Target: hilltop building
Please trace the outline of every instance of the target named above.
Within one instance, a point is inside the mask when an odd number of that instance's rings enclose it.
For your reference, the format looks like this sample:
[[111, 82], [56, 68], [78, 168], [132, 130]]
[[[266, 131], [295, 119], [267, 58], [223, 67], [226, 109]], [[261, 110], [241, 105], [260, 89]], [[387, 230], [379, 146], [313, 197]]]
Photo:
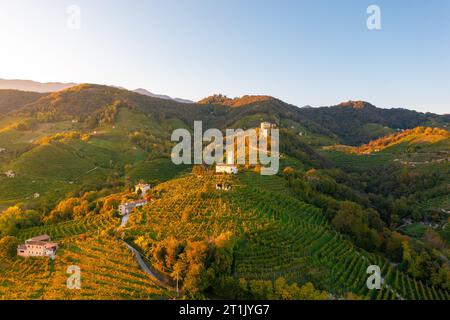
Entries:
[[129, 214], [132, 210], [133, 209], [137, 207], [141, 207], [147, 204], [149, 200], [145, 199], [141, 199], [143, 200], [140, 200], [129, 202], [119, 205], [119, 212], [121, 215], [125, 215]]
[[229, 152], [227, 155], [227, 163], [225, 164], [216, 164], [216, 173], [236, 174], [238, 173], [238, 171], [237, 167], [234, 163], [234, 152]]
[[147, 193], [151, 188], [151, 185], [149, 184], [140, 183], [135, 186], [135, 193], [138, 194], [140, 193], [142, 198], [144, 198]]
[[48, 257], [55, 258], [56, 252], [58, 248], [58, 244], [52, 241], [48, 235], [39, 235], [41, 236], [34, 237], [25, 241], [25, 244], [18, 245], [17, 252], [17, 256], [28, 257]]
[[238, 170], [236, 166], [235, 165], [223, 164], [217, 164], [216, 167], [216, 173], [236, 174], [238, 173]]
[[260, 129], [262, 132], [263, 136], [268, 137], [270, 134], [270, 130], [275, 126], [272, 123], [268, 122], [262, 122], [260, 125]]

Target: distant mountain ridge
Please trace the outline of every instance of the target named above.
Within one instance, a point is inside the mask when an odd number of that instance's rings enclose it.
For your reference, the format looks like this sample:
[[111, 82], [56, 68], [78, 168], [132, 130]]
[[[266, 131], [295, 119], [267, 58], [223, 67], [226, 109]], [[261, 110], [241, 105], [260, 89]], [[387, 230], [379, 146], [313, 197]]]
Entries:
[[281, 127], [297, 126], [301, 132], [330, 138], [336, 143], [357, 146], [399, 130], [415, 128], [419, 126], [438, 127], [448, 130], [450, 126], [450, 116], [418, 112], [400, 108], [392, 109], [379, 108], [367, 102], [359, 101], [351, 101], [328, 107], [300, 108], [270, 96], [256, 95], [248, 95], [232, 99], [222, 95], [215, 95], [201, 100], [197, 103], [189, 103], [174, 100], [167, 96], [152, 94], [144, 89], [132, 91], [116, 87], [92, 84], [81, 84], [56, 92], [41, 94], [20, 91], [0, 90], [0, 114], [13, 113], [54, 121], [76, 119], [80, 121], [94, 122], [108, 114], [113, 114], [117, 107], [126, 107], [143, 113], [155, 119], [173, 119], [180, 120], [189, 127], [197, 120], [202, 120], [205, 128], [248, 128], [258, 126], [261, 121], [269, 121]]
[[30, 80], [24, 80], [14, 79], [12, 80], [0, 79], [0, 89], [8, 89], [26, 91], [32, 92], [47, 93], [63, 90], [76, 85], [76, 83], [67, 83], [53, 82], [43, 83]]
[[140, 94], [145, 95], [152, 97], [169, 100], [173, 100], [177, 102], [184, 103], [195, 103], [192, 101], [187, 99], [177, 98], [173, 98], [167, 95], [165, 95], [155, 94], [147, 90], [142, 88], [140, 88], [133, 90], [133, 91]]
[[[78, 83], [71, 83], [51, 82], [43, 83], [35, 81], [29, 80], [11, 79], [13, 80], [1, 79], [0, 77], [0, 90], [17, 90], [30, 92], [45, 93], [49, 93], [64, 90], [74, 86], [78, 86]], [[179, 98], [173, 98], [167, 95], [155, 94], [147, 90], [142, 88], [137, 89], [133, 91], [140, 94], [162, 99], [171, 100], [182, 103], [195, 103], [192, 101], [187, 99]], [[124, 89], [125, 88], [117, 86], [117, 88]]]

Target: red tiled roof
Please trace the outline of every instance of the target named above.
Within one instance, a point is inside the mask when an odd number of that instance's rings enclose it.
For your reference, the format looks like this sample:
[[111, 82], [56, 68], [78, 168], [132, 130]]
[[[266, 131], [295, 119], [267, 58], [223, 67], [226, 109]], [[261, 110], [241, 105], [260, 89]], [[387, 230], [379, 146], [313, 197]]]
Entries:
[[48, 242], [38, 241], [29, 240], [31, 241], [27, 241], [26, 244], [27, 245], [45, 246], [47, 243]]
[[50, 239], [51, 238], [47, 235], [45, 234], [43, 235], [37, 236], [30, 239], [30, 240], [35, 241], [49, 241]]

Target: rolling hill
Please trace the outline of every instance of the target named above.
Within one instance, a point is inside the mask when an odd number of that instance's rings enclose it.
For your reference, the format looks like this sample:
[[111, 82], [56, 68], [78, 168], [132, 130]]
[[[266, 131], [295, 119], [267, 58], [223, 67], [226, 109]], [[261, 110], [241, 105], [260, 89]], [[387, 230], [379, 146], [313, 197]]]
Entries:
[[315, 108], [301, 108], [303, 116], [314, 121], [339, 136], [344, 144], [355, 146], [356, 145], [363, 144], [400, 129], [410, 129], [419, 126], [442, 127], [440, 128], [449, 129], [450, 116], [446, 115], [427, 114], [400, 108], [386, 109], [378, 108], [369, 103], [361, 101], [349, 101], [335, 106]]
[[43, 96], [43, 94], [32, 92], [27, 92], [15, 90], [0, 89], [0, 116], [19, 109], [27, 104], [37, 100], [38, 99]]
[[[156, 264], [157, 254], [152, 244], [169, 239], [177, 239], [185, 241], [198, 241], [220, 237], [225, 232], [231, 232], [234, 238], [235, 248], [233, 264], [229, 274], [240, 281], [265, 280], [273, 281], [281, 277], [292, 283], [312, 282], [316, 288], [324, 289], [336, 296], [342, 296], [349, 292], [371, 299], [413, 299], [446, 297], [447, 293], [438, 291], [434, 297], [433, 288], [428, 288], [421, 283], [411, 279], [377, 255], [373, 255], [357, 248], [347, 239], [334, 231], [328, 223], [320, 209], [295, 199], [285, 180], [278, 177], [262, 177], [254, 173], [246, 172], [234, 179], [207, 175], [179, 178], [159, 185], [153, 192], [158, 195], [153, 203], [131, 217], [130, 226], [126, 232], [129, 241], [133, 241]], [[382, 290], [377, 292], [368, 290], [366, 286], [366, 269], [371, 264], [380, 264], [386, 277]], [[225, 178], [232, 186], [232, 191], [227, 192], [214, 190], [217, 183], [223, 183]], [[171, 275], [173, 262], [160, 267], [162, 272]]]
[[[407, 130], [380, 138], [369, 143], [353, 149], [358, 153], [370, 153], [377, 152], [398, 146], [399, 144], [403, 145], [407, 148], [429, 147], [438, 144], [440, 150], [442, 146], [442, 150], [449, 149], [450, 145], [450, 132], [443, 129], [426, 127], [419, 127]], [[448, 147], [444, 148], [444, 143]]]
[[341, 145], [334, 145], [323, 147], [325, 151], [322, 155], [327, 154], [335, 159], [341, 158], [345, 158], [349, 159], [354, 158], [356, 163], [368, 165], [369, 158], [375, 164], [398, 162], [404, 165], [421, 165], [445, 163], [449, 161], [450, 139], [450, 132], [444, 129], [427, 127], [417, 127], [413, 129], [403, 130], [372, 141], [366, 144], [356, 147]]
[[[17, 258], [0, 257], [0, 265], [10, 270], [0, 269], [0, 296], [11, 298], [70, 298], [105, 299], [114, 294], [123, 299], [172, 297], [171, 293], [147, 278], [133, 261], [122, 240], [138, 249], [152, 268], [171, 281], [180, 276], [186, 297], [195, 298], [213, 297], [263, 299], [276, 297], [280, 285], [293, 297], [305, 297], [303, 290], [311, 289], [306, 297], [340, 299], [350, 296], [367, 299], [449, 299], [448, 202], [450, 175], [448, 164], [449, 137], [449, 116], [420, 113], [403, 109], [380, 109], [366, 102], [352, 101], [331, 107], [299, 108], [269, 96], [248, 96], [230, 99], [222, 95], [211, 96], [196, 103], [184, 103], [109, 86], [82, 84], [52, 93], [36, 93], [6, 90], [0, 92], [0, 210], [7, 209], [0, 217], [0, 233], [21, 240], [46, 232], [62, 244], [58, 261], [31, 260], [22, 265]], [[175, 166], [169, 158], [173, 146], [170, 135], [177, 127], [192, 130], [194, 120], [203, 120], [203, 128], [255, 128], [263, 121], [271, 121], [280, 129], [280, 170], [276, 176], [261, 177], [256, 167], [240, 166], [238, 176], [214, 175], [211, 167]], [[151, 203], [131, 214], [128, 225], [120, 227], [117, 204], [137, 198], [129, 191], [141, 180], [152, 184]], [[66, 262], [77, 261], [87, 265], [87, 290], [74, 295], [60, 288]], [[367, 266], [379, 264], [384, 278], [383, 289], [371, 292], [365, 285]], [[27, 272], [39, 278], [28, 294], [20, 293], [32, 283]], [[216, 184], [231, 183], [231, 191], [216, 190]], [[103, 290], [95, 291], [108, 277], [114, 282]], [[128, 269], [120, 276], [113, 269]]]
[[140, 88], [133, 90], [133, 91], [140, 94], [149, 96], [162, 99], [171, 100], [182, 103], [194, 103], [193, 101], [185, 99], [179, 98], [171, 98], [171, 97], [167, 95], [155, 94], [147, 90], [142, 88]]
[[[83, 121], [97, 117], [103, 112], [115, 105], [122, 104], [154, 117], [177, 118], [191, 126], [194, 120], [202, 120], [209, 127], [225, 128], [240, 124], [253, 126], [257, 122], [265, 119], [284, 127], [287, 120], [293, 122], [294, 126], [301, 126], [305, 132], [314, 135], [336, 140], [340, 143], [352, 145], [364, 143], [399, 129], [408, 129], [420, 126], [448, 127], [450, 117], [431, 114], [425, 114], [403, 109], [382, 109], [365, 102], [350, 102], [331, 107], [311, 108], [299, 108], [272, 97], [264, 96], [246, 96], [239, 98], [230, 99], [225, 96], [217, 95], [202, 99], [198, 104], [190, 103], [181, 103], [171, 100], [158, 98], [133, 92], [118, 88], [97, 85], [83, 84], [43, 96], [38, 99], [21, 97], [22, 101], [10, 101], [8, 105], [15, 104], [14, 110], [20, 109], [21, 115], [39, 117], [45, 120], [77, 119]], [[6, 102], [0, 108], [7, 109]], [[0, 98], [7, 95], [0, 92]], [[27, 99], [25, 108], [23, 99]]]

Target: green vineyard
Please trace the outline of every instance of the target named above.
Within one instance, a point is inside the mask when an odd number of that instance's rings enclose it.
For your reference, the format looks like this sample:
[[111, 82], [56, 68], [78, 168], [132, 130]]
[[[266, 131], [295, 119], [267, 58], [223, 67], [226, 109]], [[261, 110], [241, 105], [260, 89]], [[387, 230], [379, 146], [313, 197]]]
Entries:
[[[450, 299], [449, 293], [441, 291], [410, 278], [401, 273], [386, 260], [356, 248], [342, 236], [331, 230], [318, 210], [295, 200], [289, 200], [287, 196], [277, 195], [270, 204], [262, 201], [269, 196], [266, 191], [250, 189], [241, 191], [242, 196], [245, 200], [245, 205], [255, 209], [271, 219], [269, 223], [245, 236], [245, 243], [239, 248], [236, 260], [236, 276], [251, 279], [275, 279], [281, 276], [293, 282], [300, 282], [311, 281], [320, 287], [332, 288], [332, 292], [340, 294], [350, 291], [362, 296], [373, 299]], [[367, 275], [366, 270], [369, 265], [379, 265], [384, 282], [382, 290], [378, 291], [369, 290], [366, 285]]]
[[[0, 259], [0, 299], [96, 299], [161, 299], [169, 297], [169, 293], [155, 285], [151, 278], [140, 269], [131, 253], [122, 242], [103, 237], [91, 237], [86, 240], [72, 240], [61, 245], [55, 260], [44, 258], [16, 259], [12, 261]], [[67, 280], [70, 275], [67, 271], [68, 267], [73, 265], [78, 266], [81, 272], [81, 289], [68, 289]]]
[[[399, 300], [450, 299], [449, 293], [406, 275], [384, 258], [357, 248], [344, 236], [333, 230], [320, 209], [293, 197], [284, 179], [277, 177], [263, 177], [253, 173], [246, 172], [237, 177], [207, 175], [203, 176], [190, 175], [163, 183], [154, 188], [154, 195], [150, 204], [132, 213], [125, 231], [127, 238], [149, 237], [157, 241], [171, 237], [194, 240], [211, 239], [231, 230], [236, 240], [232, 274], [236, 279], [259, 280], [275, 280], [281, 276], [291, 283], [313, 283], [316, 288], [330, 292], [334, 298], [340, 298], [351, 292], [366, 299]], [[104, 231], [117, 228], [120, 220], [104, 215], [93, 215], [86, 218], [21, 230], [16, 235], [20, 242], [41, 234], [48, 234], [60, 247], [55, 260], [36, 258], [0, 258], [0, 298], [7, 299], [161, 299], [171, 297], [171, 293], [155, 284], [150, 276], [142, 271], [132, 255], [121, 240], [110, 238]], [[72, 291], [66, 287], [67, 268], [72, 265], [80, 266], [82, 274], [82, 289]], [[382, 290], [368, 290], [366, 283], [368, 276], [366, 270], [369, 265], [377, 265], [381, 268]], [[231, 191], [216, 190], [216, 184], [231, 183]]]
[[[215, 191], [214, 186], [224, 177], [185, 177], [162, 184], [156, 188], [165, 195], [131, 218], [131, 228], [127, 231], [129, 236], [150, 235], [155, 241], [171, 237], [196, 240], [215, 237], [226, 230], [233, 231], [238, 241], [235, 257], [233, 275], [237, 278], [274, 280], [282, 276], [289, 281], [299, 283], [312, 282], [317, 288], [325, 288], [337, 297], [350, 292], [369, 299], [450, 299], [449, 293], [435, 288], [405, 275], [385, 259], [357, 248], [347, 239], [332, 229], [319, 209], [297, 200], [290, 196], [283, 179], [276, 177], [249, 177], [250, 174], [244, 174], [240, 178], [228, 181], [234, 186], [231, 192]], [[366, 283], [368, 276], [366, 270], [369, 265], [379, 265], [383, 281], [382, 290], [368, 290]]]
[[87, 218], [76, 220], [72, 220], [65, 222], [54, 224], [35, 227], [22, 230], [16, 235], [19, 240], [23, 241], [38, 235], [45, 234], [49, 235], [54, 241], [65, 240], [69, 238], [78, 236], [82, 234], [87, 234], [96, 233], [109, 227], [116, 226], [118, 225], [118, 221], [104, 216], [93, 216]]

